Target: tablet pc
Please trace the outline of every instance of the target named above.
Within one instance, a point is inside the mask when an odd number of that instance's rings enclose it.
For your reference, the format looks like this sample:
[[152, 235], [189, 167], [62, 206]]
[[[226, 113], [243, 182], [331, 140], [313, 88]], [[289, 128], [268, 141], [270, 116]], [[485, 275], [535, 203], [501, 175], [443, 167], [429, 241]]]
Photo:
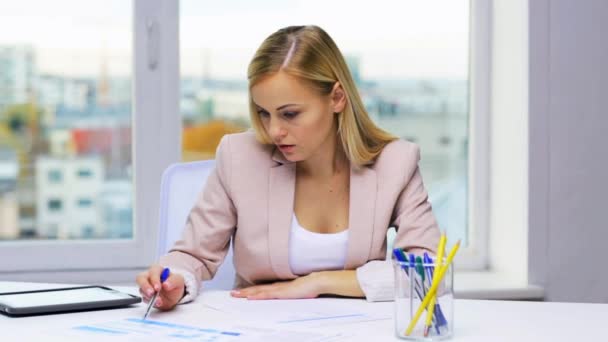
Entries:
[[125, 293], [101, 286], [83, 286], [77, 287], [60, 288], [18, 292], [0, 293], [0, 312], [12, 316], [32, 315], [65, 312], [115, 308], [122, 307], [141, 302], [140, 297]]

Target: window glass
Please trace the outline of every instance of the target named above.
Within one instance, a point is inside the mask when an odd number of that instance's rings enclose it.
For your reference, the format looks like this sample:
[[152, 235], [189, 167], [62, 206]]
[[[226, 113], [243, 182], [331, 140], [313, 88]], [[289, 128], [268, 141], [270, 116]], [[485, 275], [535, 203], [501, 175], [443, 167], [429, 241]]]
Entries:
[[[70, 0], [44, 1], [24, 0], [0, 3], [0, 240], [104, 238], [132, 238], [132, 217], [117, 222], [111, 218], [132, 212], [131, 187], [114, 187], [117, 182], [131, 184], [131, 133], [132, 17], [132, 2], [121, 0], [85, 1]], [[88, 198], [87, 207], [96, 209], [83, 211], [79, 198]], [[92, 227], [82, 222], [97, 222]]]

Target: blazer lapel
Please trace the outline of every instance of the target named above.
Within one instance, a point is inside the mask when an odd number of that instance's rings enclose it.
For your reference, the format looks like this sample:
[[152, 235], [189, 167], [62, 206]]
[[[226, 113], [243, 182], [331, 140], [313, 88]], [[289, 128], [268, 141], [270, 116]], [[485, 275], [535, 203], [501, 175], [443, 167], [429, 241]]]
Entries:
[[296, 277], [291, 271], [289, 264], [289, 255], [288, 253], [290, 229], [293, 217], [296, 170], [295, 163], [287, 161], [283, 156], [281, 152], [275, 149], [272, 159], [278, 163], [270, 169], [268, 211], [268, 237], [270, 261], [273, 269], [277, 276], [282, 279], [291, 279]]
[[353, 269], [367, 262], [370, 253], [374, 228], [377, 187], [376, 173], [373, 169], [366, 167], [356, 168], [351, 166], [350, 180], [349, 229], [349, 234], [345, 269]]

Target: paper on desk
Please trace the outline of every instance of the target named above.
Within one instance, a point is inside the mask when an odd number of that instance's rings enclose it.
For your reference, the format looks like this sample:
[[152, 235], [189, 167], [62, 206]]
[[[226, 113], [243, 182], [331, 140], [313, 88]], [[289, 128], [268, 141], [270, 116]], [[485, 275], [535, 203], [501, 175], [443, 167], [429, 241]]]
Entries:
[[249, 327], [244, 325], [224, 324], [216, 323], [198, 327], [187, 325], [155, 320], [143, 320], [139, 318], [129, 318], [121, 320], [93, 323], [75, 326], [67, 331], [62, 331], [62, 337], [72, 340], [84, 340], [88, 342], [113, 340], [120, 341], [137, 341], [180, 340], [224, 342], [239, 341], [297, 341], [311, 341], [324, 342], [340, 340], [343, 336], [338, 333], [326, 333], [293, 331], [263, 327]]
[[206, 291], [197, 299], [208, 307], [234, 315], [239, 315], [241, 319], [249, 321], [260, 321], [288, 326], [306, 327], [355, 323], [357, 322], [392, 319], [392, 303], [370, 303], [363, 300], [335, 298], [326, 298], [283, 300], [249, 300], [242, 298], [235, 298], [230, 296], [229, 292], [223, 291]]

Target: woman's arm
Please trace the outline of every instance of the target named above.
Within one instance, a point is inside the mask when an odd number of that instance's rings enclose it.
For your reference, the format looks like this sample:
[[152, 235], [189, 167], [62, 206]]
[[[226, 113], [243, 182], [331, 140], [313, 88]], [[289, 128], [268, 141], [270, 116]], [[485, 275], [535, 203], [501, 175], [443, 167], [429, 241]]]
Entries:
[[431, 204], [428, 200], [428, 193], [424, 185], [420, 169], [417, 163], [420, 159], [420, 151], [418, 146], [414, 144], [414, 150], [411, 154], [414, 158], [413, 162], [415, 166], [413, 172], [407, 181], [395, 204], [393, 220], [389, 225], [397, 228], [397, 232], [393, 247], [403, 249], [410, 253], [420, 254], [427, 250], [431, 254], [435, 254], [440, 237], [440, 233], [437, 221], [433, 213]]
[[230, 146], [230, 136], [224, 136], [217, 149], [215, 167], [211, 172], [202, 191], [190, 212], [184, 229], [179, 240], [174, 245], [168, 254], [161, 256], [158, 264], [171, 268], [171, 273], [183, 275], [187, 294], [180, 302], [187, 302], [196, 298], [199, 291], [199, 285], [203, 280], [207, 280], [212, 278], [228, 253], [230, 240], [236, 226], [236, 209], [233, 204], [230, 185], [232, 172]]
[[317, 282], [319, 291], [319, 295], [326, 294], [337, 295], [351, 297], [365, 297], [365, 295], [359, 284], [357, 277], [356, 270], [338, 270], [336, 271], [323, 271], [311, 274], [313, 281]]
[[288, 281], [282, 281], [269, 284], [252, 286], [247, 288], [232, 291], [231, 295], [235, 297], [253, 299], [287, 299], [314, 298], [324, 294], [337, 295], [351, 297], [366, 297], [359, 284], [355, 270], [338, 270], [336, 271], [324, 271], [316, 272]]

